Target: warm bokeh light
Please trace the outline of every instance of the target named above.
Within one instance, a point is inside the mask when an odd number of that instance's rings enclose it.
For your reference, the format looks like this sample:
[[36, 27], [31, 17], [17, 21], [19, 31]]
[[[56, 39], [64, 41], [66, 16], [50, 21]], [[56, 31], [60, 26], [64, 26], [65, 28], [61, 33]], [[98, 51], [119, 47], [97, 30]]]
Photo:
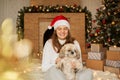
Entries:
[[4, 20], [1, 27], [1, 47], [2, 45], [1, 50], [2, 56], [9, 58], [11, 58], [13, 54], [13, 45], [17, 40], [17, 34], [14, 34], [13, 31], [14, 31], [13, 22], [11, 18], [8, 18]]
[[1, 27], [2, 33], [5, 35], [9, 35], [13, 33], [13, 28], [14, 30], [13, 23], [13, 22], [11, 18], [8, 18], [4, 20]]
[[1, 80], [20, 80], [22, 79], [18, 79], [19, 75], [17, 72], [13, 71], [7, 71], [3, 73], [2, 76]]
[[[4, 20], [1, 26], [0, 31], [1, 29], [0, 38], [0, 80], [24, 80], [21, 76], [20, 78], [21, 73], [22, 73], [26, 70], [24, 69], [29, 69], [28, 66], [30, 63], [28, 61], [30, 53], [32, 53], [32, 42], [30, 40], [26, 39], [22, 39], [19, 41], [18, 42], [17, 35], [14, 31], [17, 31], [13, 29], [15, 29], [15, 27], [13, 25], [13, 20], [10, 18], [8, 18]], [[31, 70], [27, 70], [29, 71]]]
[[32, 42], [30, 40], [26, 39], [21, 39], [21, 40], [15, 43], [14, 50], [14, 55], [18, 58], [23, 58], [29, 56], [32, 52]]

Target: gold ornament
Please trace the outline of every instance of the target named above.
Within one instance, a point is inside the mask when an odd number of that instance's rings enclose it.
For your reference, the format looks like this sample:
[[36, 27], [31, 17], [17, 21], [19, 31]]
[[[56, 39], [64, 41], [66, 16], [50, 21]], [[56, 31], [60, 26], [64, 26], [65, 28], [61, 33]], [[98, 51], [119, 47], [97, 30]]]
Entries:
[[114, 12], [114, 16], [115, 15], [118, 13]]
[[108, 12], [108, 15], [110, 15], [110, 12]]
[[112, 21], [112, 25], [116, 24], [114, 23], [116, 22]]
[[93, 35], [97, 36], [99, 34], [96, 33]]
[[93, 42], [96, 43], [95, 39]]

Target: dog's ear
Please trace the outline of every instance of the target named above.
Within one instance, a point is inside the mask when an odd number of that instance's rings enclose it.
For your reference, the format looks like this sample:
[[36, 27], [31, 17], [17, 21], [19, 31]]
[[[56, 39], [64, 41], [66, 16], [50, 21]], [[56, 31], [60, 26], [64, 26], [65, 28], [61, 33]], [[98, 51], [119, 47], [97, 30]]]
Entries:
[[80, 52], [77, 48], [76, 51], [76, 58], [79, 59], [81, 55], [80, 56]]
[[61, 58], [65, 57], [65, 47], [64, 46], [60, 49], [59, 56]]

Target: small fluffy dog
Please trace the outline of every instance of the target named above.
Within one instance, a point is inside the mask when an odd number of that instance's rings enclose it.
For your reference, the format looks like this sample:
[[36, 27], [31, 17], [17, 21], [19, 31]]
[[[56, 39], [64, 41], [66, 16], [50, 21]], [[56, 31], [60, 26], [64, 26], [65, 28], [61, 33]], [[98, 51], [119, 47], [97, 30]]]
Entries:
[[[70, 43], [69, 43], [67, 44], [66, 44], [62, 47], [60, 51], [59, 56], [61, 59], [61, 61], [57, 63], [57, 68], [59, 68], [62, 72], [63, 70], [63, 72], [65, 75], [67, 80], [75, 80], [76, 76], [76, 72], [79, 72], [77, 71], [82, 70], [82, 66], [83, 68], [82, 63], [82, 62], [80, 58], [81, 56], [80, 52], [79, 51], [74, 44]], [[71, 67], [73, 66], [70, 64], [75, 63], [76, 67], [75, 69]]]

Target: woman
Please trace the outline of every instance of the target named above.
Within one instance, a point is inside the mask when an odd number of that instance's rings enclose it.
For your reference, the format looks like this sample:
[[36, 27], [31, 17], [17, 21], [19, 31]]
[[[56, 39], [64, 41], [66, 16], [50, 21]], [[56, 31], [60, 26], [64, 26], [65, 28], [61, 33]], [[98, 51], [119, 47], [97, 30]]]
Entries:
[[[81, 51], [78, 41], [76, 40], [72, 37], [71, 38], [70, 30], [70, 26], [69, 22], [66, 17], [65, 17], [61, 15], [56, 17], [55, 17], [51, 23], [49, 27], [50, 29], [53, 25], [54, 29], [54, 31], [52, 37], [46, 41], [45, 45], [44, 46], [43, 52], [42, 63], [42, 71], [45, 72], [45, 80], [66, 80], [65, 77], [65, 75], [60, 70], [55, 67], [57, 62], [61, 60], [62, 59], [58, 58], [59, 52], [62, 46], [67, 43], [74, 43], [74, 45], [79, 49], [80, 53]], [[77, 80], [93, 80], [91, 79], [86, 79], [80, 77], [84, 76], [83, 77], [89, 76], [86, 74], [90, 74], [91, 76], [91, 72], [89, 71], [80, 71], [82, 72], [78, 72], [77, 75]], [[75, 64], [74, 63], [70, 65], [74, 66], [72, 67], [75, 68]], [[82, 62], [82, 58], [80, 58], [81, 60]], [[89, 77], [92, 78], [92, 77], [93, 76]]]

